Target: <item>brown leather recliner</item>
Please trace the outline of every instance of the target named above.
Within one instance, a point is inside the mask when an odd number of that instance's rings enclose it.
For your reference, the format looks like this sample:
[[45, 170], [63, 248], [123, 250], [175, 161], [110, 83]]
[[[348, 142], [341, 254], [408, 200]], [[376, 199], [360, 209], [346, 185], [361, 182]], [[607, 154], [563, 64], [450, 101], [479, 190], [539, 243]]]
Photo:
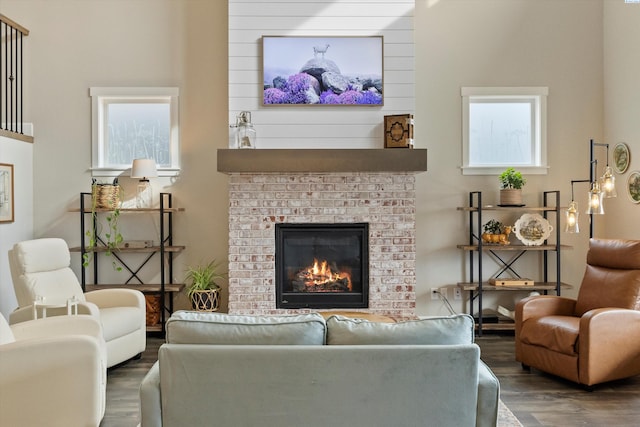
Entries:
[[515, 342], [516, 358], [525, 368], [532, 367], [587, 386], [640, 374], [640, 240], [591, 239], [585, 274], [576, 300], [555, 296], [537, 296], [525, 298], [517, 303], [515, 314]]

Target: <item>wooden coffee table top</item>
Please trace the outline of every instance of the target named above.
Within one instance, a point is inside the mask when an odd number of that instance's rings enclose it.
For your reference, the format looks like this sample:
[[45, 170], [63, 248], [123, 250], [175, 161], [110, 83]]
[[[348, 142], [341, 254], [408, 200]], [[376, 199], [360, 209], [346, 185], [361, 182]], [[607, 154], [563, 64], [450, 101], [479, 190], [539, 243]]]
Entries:
[[376, 322], [394, 323], [397, 321], [393, 318], [388, 316], [377, 314], [363, 312], [349, 311], [330, 311], [326, 312], [318, 312], [326, 319], [334, 315], [338, 315], [351, 318], [356, 318]]

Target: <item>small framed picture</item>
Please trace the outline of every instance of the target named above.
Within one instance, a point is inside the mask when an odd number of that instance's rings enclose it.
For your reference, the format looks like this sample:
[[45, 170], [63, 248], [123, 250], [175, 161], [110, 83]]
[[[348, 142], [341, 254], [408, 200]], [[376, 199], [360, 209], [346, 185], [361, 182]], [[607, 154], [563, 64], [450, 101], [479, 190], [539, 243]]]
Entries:
[[616, 172], [620, 174], [624, 173], [627, 169], [630, 163], [630, 154], [628, 146], [624, 143], [619, 143], [615, 145], [613, 152], [613, 158], [614, 168]]
[[640, 171], [634, 171], [630, 173], [627, 183], [628, 194], [632, 202], [636, 203], [640, 203]]
[[14, 179], [13, 164], [8, 164], [0, 163], [0, 223], [7, 223], [14, 222]]

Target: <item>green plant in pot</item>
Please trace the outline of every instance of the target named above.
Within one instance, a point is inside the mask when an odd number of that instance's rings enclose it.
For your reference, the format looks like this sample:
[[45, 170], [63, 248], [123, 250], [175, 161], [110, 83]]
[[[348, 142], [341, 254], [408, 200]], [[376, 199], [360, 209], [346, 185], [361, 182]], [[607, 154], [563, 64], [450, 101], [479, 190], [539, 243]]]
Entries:
[[483, 229], [484, 231], [481, 236], [483, 243], [495, 243], [503, 245], [509, 245], [509, 236], [511, 232], [512, 226], [505, 226], [502, 222], [492, 219], [483, 225]]
[[[121, 187], [118, 183], [118, 179], [116, 177], [112, 184], [98, 183], [94, 178], [92, 181], [91, 204], [91, 222], [92, 226], [85, 233], [88, 239], [87, 244], [87, 251], [83, 255], [83, 266], [86, 267], [90, 264], [96, 248], [101, 246], [105, 246], [105, 255], [111, 256], [113, 252], [118, 250], [124, 239], [119, 229], [118, 222], [120, 215], [120, 202], [123, 196]], [[104, 218], [106, 221], [106, 230], [97, 213], [101, 211], [107, 212]], [[117, 264], [114, 258], [111, 263], [115, 271], [121, 271], [122, 267]], [[101, 238], [103, 230], [105, 234]]]
[[499, 175], [500, 187], [500, 206], [523, 206], [522, 199], [522, 188], [526, 182], [526, 180], [519, 171], [516, 171], [513, 167], [509, 167]]
[[220, 286], [215, 282], [226, 277], [226, 273], [219, 273], [220, 263], [214, 259], [207, 264], [202, 264], [187, 267], [185, 281], [187, 283], [186, 292], [191, 301], [193, 309], [199, 311], [217, 311], [219, 307], [220, 297]]

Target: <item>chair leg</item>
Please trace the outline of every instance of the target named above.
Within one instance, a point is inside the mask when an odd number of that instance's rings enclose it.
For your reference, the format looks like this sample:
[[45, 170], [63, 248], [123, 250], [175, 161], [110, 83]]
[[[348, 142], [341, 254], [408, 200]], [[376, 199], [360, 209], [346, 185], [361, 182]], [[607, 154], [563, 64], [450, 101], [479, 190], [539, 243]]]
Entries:
[[530, 366], [523, 363], [521, 365], [523, 370], [530, 372], [531, 371], [531, 367]]
[[132, 358], [133, 360], [137, 360], [141, 359], [142, 355], [142, 353], [139, 353]]

